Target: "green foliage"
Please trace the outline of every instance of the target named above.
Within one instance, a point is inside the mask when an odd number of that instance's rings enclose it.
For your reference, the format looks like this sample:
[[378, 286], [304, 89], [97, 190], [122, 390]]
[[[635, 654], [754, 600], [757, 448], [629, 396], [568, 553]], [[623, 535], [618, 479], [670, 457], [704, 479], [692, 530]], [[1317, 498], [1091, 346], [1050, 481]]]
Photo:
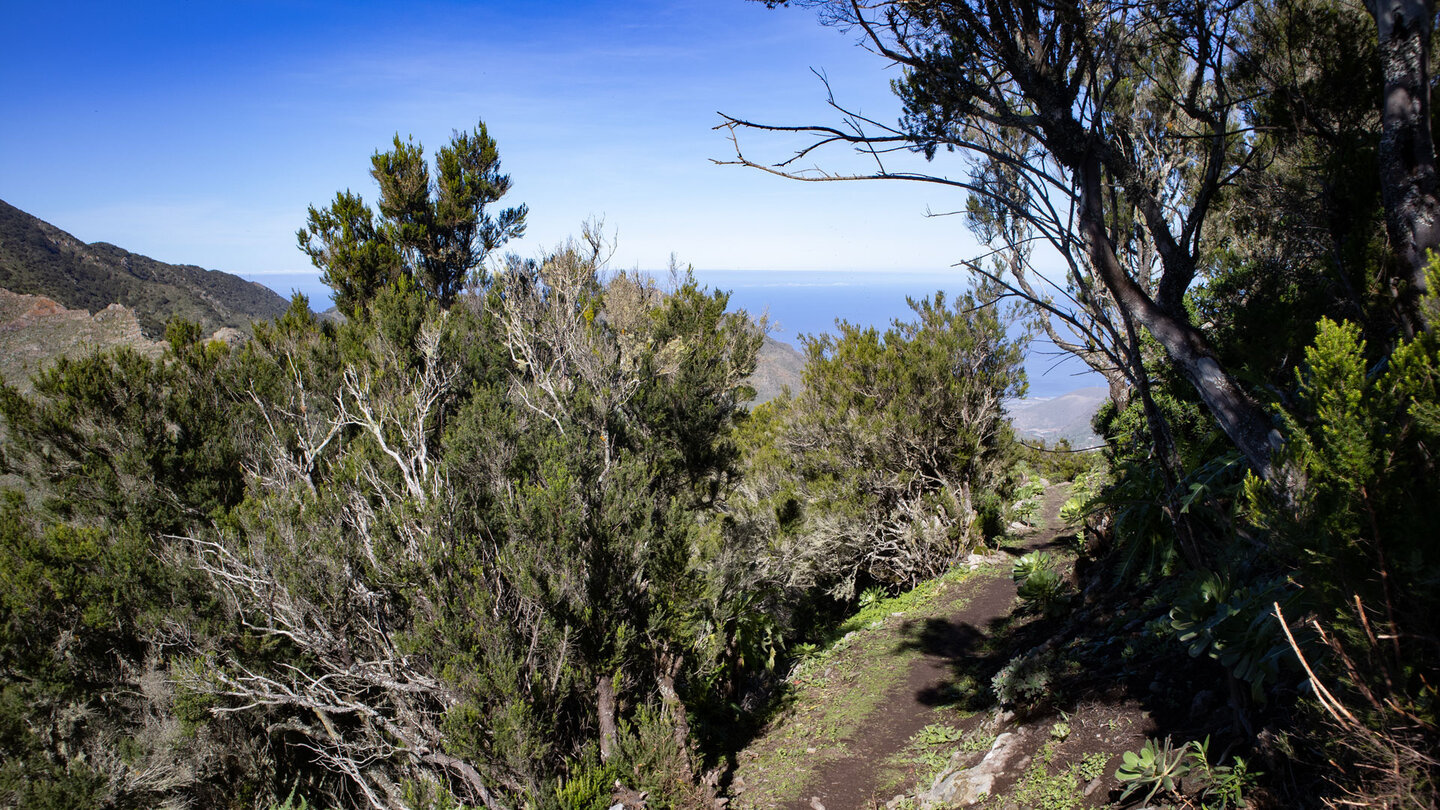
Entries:
[[1092, 455], [1091, 463], [1081, 472], [1074, 477], [1070, 495], [1062, 506], [1059, 515], [1062, 521], [1068, 525], [1076, 524], [1099, 508], [1099, 504], [1097, 500], [1109, 482], [1109, 470], [1098, 453]]
[[[382, 662], [393, 647], [405, 650], [413, 663], [390, 677], [413, 685], [387, 698], [417, 713], [435, 711], [434, 681], [453, 697], [432, 742], [491, 779], [542, 791], [609, 721], [649, 729], [633, 708], [603, 717], [597, 683], [613, 683], [621, 706], [642, 706], [659, 696], [666, 717], [713, 698], [706, 690], [678, 691], [726, 677], [723, 670], [760, 664], [728, 657], [745, 627], [715, 615], [738, 610], [732, 601], [708, 599], [710, 584], [729, 575], [719, 559], [726, 538], [705, 517], [725, 496], [735, 453], [728, 440], [760, 337], [749, 319], [725, 313], [726, 299], [687, 280], [670, 293], [624, 274], [602, 282], [596, 253], [572, 245], [541, 261], [513, 263], [496, 289], [443, 310], [438, 300], [403, 277], [377, 293], [364, 314], [334, 331], [297, 317], [261, 332], [246, 362], [287, 372], [268, 379], [270, 402], [285, 403], [282, 424], [258, 436], [260, 476], [294, 481], [280, 492], [256, 491], [239, 512], [239, 538], [219, 538], [237, 559], [262, 562], [280, 590], [257, 594], [245, 609], [264, 612], [278, 598], [312, 606], [317, 623], [292, 637], [304, 643], [342, 632], [354, 653]], [[322, 648], [311, 650], [313, 672], [362, 701], [376, 688]], [[379, 604], [387, 620], [341, 631], [340, 617], [369, 615]], [[395, 761], [389, 765], [418, 783], [438, 776]], [[232, 656], [227, 672], [255, 665]], [[327, 746], [324, 728], [311, 727], [312, 738]]]
[[[1281, 457], [1289, 485], [1280, 493], [1251, 478], [1245, 485], [1251, 518], [1268, 532], [1278, 550], [1295, 563], [1294, 579], [1302, 586], [1294, 613], [1307, 609], [1317, 613], [1317, 638], [1300, 639], [1321, 679], [1357, 720], [1316, 731], [1316, 744], [1360, 773], [1388, 773], [1385, 779], [1367, 777], [1345, 784], [1342, 790], [1378, 797], [1397, 795], [1434, 796], [1435, 764], [1402, 752], [1431, 749], [1440, 734], [1440, 697], [1426, 674], [1440, 666], [1435, 645], [1416, 641], [1440, 635], [1440, 561], [1431, 538], [1440, 519], [1440, 501], [1424, 483], [1436, 480], [1434, 453], [1440, 442], [1440, 338], [1433, 328], [1376, 355], [1355, 324], [1322, 319], [1297, 375], [1296, 407], [1285, 419], [1286, 448]], [[1440, 280], [1440, 262], [1432, 257], [1429, 295], [1423, 305], [1432, 323], [1440, 307], [1432, 291]]]
[[1037, 526], [1041, 519], [1044, 500], [1045, 482], [1028, 469], [1021, 468], [1020, 472], [1024, 482], [1014, 492], [1014, 501], [1009, 510], [1009, 519], [1031, 526]]
[[151, 697], [163, 699], [162, 673], [154, 670], [148, 638], [160, 623], [183, 619], [199, 626], [185, 608], [186, 582], [161, 559], [150, 539], [127, 527], [81, 526], [51, 521], [25, 504], [19, 494], [9, 490], [0, 501], [0, 673], [0, 805], [19, 807], [93, 807], [109, 802], [154, 802], [164, 789], [143, 777], [117, 784], [111, 780], [117, 772], [171, 760], [178, 741], [141, 726], [147, 711], [156, 710]]
[[1189, 754], [1192, 773], [1200, 780], [1199, 797], [1204, 808], [1216, 810], [1226, 810], [1246, 807], [1244, 795], [1254, 789], [1261, 772], [1250, 771], [1245, 760], [1239, 756], [1233, 757], [1232, 764], [1212, 763], [1209, 754], [1210, 738], [1206, 737], [1203, 741], [1192, 741], [1189, 745]]
[[561, 810], [603, 810], [613, 804], [612, 798], [615, 782], [624, 775], [617, 765], [602, 764], [597, 761], [580, 765], [571, 775], [562, 779], [555, 789], [555, 798]]
[[1090, 510], [1104, 509], [1111, 521], [1108, 534], [1115, 542], [1108, 564], [1117, 580], [1129, 583], [1153, 583], [1196, 566], [1215, 566], [1234, 560], [1244, 561], [1253, 556], [1253, 549], [1234, 549], [1242, 483], [1248, 467], [1237, 452], [1222, 442], [1199, 403], [1185, 398], [1181, 387], [1161, 368], [1165, 385], [1154, 393], [1158, 413], [1175, 445], [1179, 468], [1172, 468], [1155, 458], [1151, 433], [1138, 396], [1124, 410], [1102, 409], [1095, 419], [1110, 446], [1110, 483], [1090, 503]]
[[868, 608], [886, 598], [887, 595], [885, 589], [879, 586], [872, 586], [864, 591], [859, 597], [856, 604], [862, 609]]
[[1076, 774], [1083, 782], [1087, 783], [1104, 775], [1107, 766], [1112, 755], [1101, 752], [1092, 752], [1084, 756], [1076, 768]]
[[1064, 601], [1068, 588], [1052, 556], [1045, 551], [1033, 551], [1019, 558], [1012, 567], [1012, 579], [1017, 583], [1017, 594], [1026, 608], [1046, 613], [1053, 611]]
[[704, 788], [696, 783], [688, 741], [678, 737], [674, 718], [654, 706], [640, 707], [622, 731], [617, 759], [622, 763], [626, 773], [622, 781], [627, 788], [646, 793], [647, 805], [665, 808], [699, 808], [713, 805]]
[[1043, 481], [1031, 472], [1027, 471], [1025, 483], [1018, 487], [1015, 494], [1017, 500], [1034, 500], [1043, 494], [1045, 490], [1045, 485]]
[[1061, 438], [1051, 446], [1045, 443], [1032, 444], [1028, 439], [1020, 444], [1017, 453], [1020, 464], [1037, 472], [1040, 477], [1057, 482], [1072, 481], [1104, 460], [1100, 450], [1083, 450], [1072, 447], [1067, 439]]
[[1047, 552], [1041, 551], [1035, 551], [1022, 556], [1012, 565], [1011, 579], [1020, 584], [1042, 569], [1050, 569], [1054, 567], [1053, 557]]
[[172, 345], [166, 358], [153, 360], [127, 348], [75, 359], [64, 358], [34, 377], [34, 395], [27, 399], [8, 386], [0, 386], [0, 413], [10, 437], [5, 462], [26, 478], [54, 513], [84, 521], [106, 520], [129, 524], [139, 531], [173, 532], [193, 516], [214, 514], [238, 502], [244, 492], [238, 451], [227, 415], [222, 372], [228, 352], [222, 343], [202, 343], [197, 325], [176, 323], [167, 331]]
[[920, 730], [915, 736], [914, 741], [917, 745], [929, 746], [944, 745], [961, 741], [965, 734], [962, 730], [943, 724], [930, 724]]
[[943, 576], [923, 582], [917, 586], [894, 596], [874, 601], [864, 606], [838, 625], [835, 632], [840, 635], [864, 628], [894, 613], [905, 613], [913, 611], [927, 604], [933, 599], [946, 587], [962, 579], [965, 575], [963, 569], [957, 569]]
[[1141, 802], [1148, 802], [1158, 793], [1180, 796], [1184, 793], [1198, 800], [1201, 807], [1222, 810], [1245, 807], [1244, 794], [1254, 789], [1259, 773], [1250, 771], [1244, 759], [1235, 756], [1231, 765], [1211, 761], [1209, 750], [1210, 740], [1192, 741], [1176, 748], [1168, 736], [1161, 742], [1150, 738], [1138, 752], [1126, 751], [1122, 756], [1122, 764], [1114, 775], [1124, 786], [1121, 800], [1141, 790], [1148, 791]]
[[358, 317], [381, 290], [405, 277], [447, 309], [467, 282], [482, 272], [485, 257], [509, 240], [524, 234], [526, 210], [524, 205], [492, 214], [488, 209], [509, 193], [510, 177], [501, 173], [497, 147], [482, 121], [473, 132], [458, 132], [435, 154], [433, 178], [420, 145], [395, 135], [392, 151], [374, 154], [371, 173], [379, 186], [378, 217], [359, 195], [341, 191], [330, 206], [319, 209], [310, 206], [307, 226], [297, 234], [300, 247], [323, 273], [322, 279], [335, 290], [336, 306], [349, 317]]
[[401, 786], [404, 805], [417, 810], [470, 810], [474, 805], [468, 805], [456, 800], [449, 790], [439, 781], [427, 778], [418, 780], [407, 780]]
[[973, 752], [988, 749], [993, 743], [993, 739], [980, 734], [968, 734], [961, 730], [945, 724], [935, 723], [924, 727], [909, 739], [906, 750], [906, 756], [918, 762], [927, 774], [937, 773], [943, 769], [955, 751]]
[[19, 757], [7, 757], [6, 761], [0, 764], [0, 802], [9, 807], [37, 808], [41, 810], [83, 810], [101, 805], [106, 798], [108, 783], [107, 776], [78, 759], [61, 765]]
[[[1302, 479], [1301, 501], [1283, 512], [1260, 498], [1261, 519], [1280, 530], [1302, 561], [1309, 586], [1322, 592], [1325, 603], [1342, 606], [1353, 593], [1373, 605], [1387, 602], [1386, 590], [1432, 595], [1437, 567], [1429, 545], [1420, 540], [1440, 515], [1440, 505], [1410, 484], [1434, 472], [1427, 451], [1440, 437], [1436, 403], [1440, 395], [1440, 338], [1430, 331], [1397, 346], [1386, 362], [1372, 370], [1364, 357], [1366, 345], [1353, 325], [1321, 320], [1314, 344], [1305, 351], [1305, 369], [1299, 376], [1300, 413], [1288, 423], [1288, 462]], [[1434, 619], [1424, 598], [1395, 607], [1423, 624]]]
[[1166, 737], [1162, 742], [1150, 738], [1138, 752], [1126, 751], [1122, 756], [1122, 764], [1114, 775], [1124, 786], [1121, 796], [1122, 801], [1132, 794], [1142, 790], [1147, 792], [1141, 802], [1147, 802], [1159, 792], [1178, 793], [1180, 781], [1191, 770], [1187, 760], [1188, 744], [1175, 749], [1170, 738]]
[[1007, 316], [979, 302], [994, 291], [983, 290], [948, 301], [943, 293], [912, 303], [915, 321], [894, 323], [885, 333], [839, 322], [837, 335], [806, 338], [805, 390], [796, 398], [757, 411], [754, 439], [747, 441], [750, 474], [763, 482], [762, 502], [804, 567], [794, 573], [828, 585], [836, 596], [846, 600], [870, 583], [908, 585], [939, 575], [999, 526], [1002, 500], [1008, 495], [1011, 439], [1000, 408], [1001, 400], [1024, 390], [1020, 365], [1024, 342], [1006, 335]]
[[1273, 685], [1283, 665], [1291, 662], [1292, 654], [1273, 607], [1278, 602], [1283, 608], [1294, 604], [1297, 594], [1282, 580], [1267, 580], [1233, 588], [1225, 578], [1214, 574], [1202, 574], [1177, 599], [1169, 615], [1175, 638], [1186, 647], [1192, 658], [1205, 655], [1217, 661], [1239, 680], [1250, 685], [1253, 700], [1263, 703], [1267, 686]]
[[992, 678], [991, 687], [999, 703], [1012, 707], [1021, 715], [1032, 715], [1055, 703], [1058, 696], [1054, 688], [1054, 682], [1060, 671], [1061, 663], [1053, 651], [1024, 653], [1011, 659]]
[[[0, 583], [0, 658], [8, 669], [47, 674], [46, 681], [56, 677], [60, 683], [90, 681], [88, 669], [104, 660], [107, 652], [128, 648], [134, 654], [134, 634], [145, 613], [165, 591], [166, 573], [150, 552], [148, 541], [131, 535], [113, 536], [100, 529], [85, 529], [62, 524], [41, 528], [15, 492], [7, 492], [5, 502], [0, 508], [0, 564], [4, 573]], [[73, 636], [63, 645], [58, 637], [67, 633]], [[46, 640], [56, 642], [55, 648], [42, 643]]]
[[283, 801], [271, 805], [270, 810], [320, 810], [313, 806], [302, 796], [297, 795], [297, 788], [292, 788], [290, 792]]
[[1051, 773], [1056, 755], [1053, 743], [1047, 743], [1038, 753], [1034, 761], [1015, 786], [1010, 798], [1020, 806], [1040, 810], [1073, 810], [1083, 804], [1082, 786], [1079, 782], [1079, 764], [1074, 764]]
[[[1357, 595], [1363, 602], [1395, 611], [1389, 620], [1420, 628], [1435, 628], [1435, 589], [1440, 563], [1426, 538], [1440, 516], [1440, 503], [1413, 482], [1432, 479], [1434, 468], [1430, 451], [1440, 439], [1440, 337], [1430, 330], [1398, 345], [1380, 365], [1365, 360], [1366, 344], [1355, 325], [1321, 320], [1313, 345], [1306, 349], [1304, 369], [1297, 376], [1300, 407], [1287, 424], [1287, 460], [1302, 483], [1297, 503], [1284, 507], [1250, 487], [1258, 518], [1279, 532], [1302, 565], [1306, 585], [1318, 601], [1341, 609]], [[1440, 263], [1432, 263], [1432, 279], [1440, 279]]]

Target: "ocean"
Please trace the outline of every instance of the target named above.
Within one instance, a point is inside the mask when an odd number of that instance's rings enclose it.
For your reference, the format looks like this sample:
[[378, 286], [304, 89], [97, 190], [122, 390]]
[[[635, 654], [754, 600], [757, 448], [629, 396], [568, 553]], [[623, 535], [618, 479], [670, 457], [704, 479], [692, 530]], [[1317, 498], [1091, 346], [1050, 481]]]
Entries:
[[[710, 287], [731, 290], [730, 308], [743, 309], [755, 316], [767, 312], [774, 327], [772, 337], [799, 347], [801, 335], [836, 334], [835, 324], [838, 319], [862, 326], [874, 326], [882, 332], [896, 320], [911, 321], [914, 315], [906, 297], [918, 300], [944, 290], [950, 300], [970, 287], [969, 277], [959, 270], [942, 273], [928, 272], [750, 271], [696, 271], [697, 279]], [[1060, 351], [1047, 339], [1035, 339], [1025, 361], [1028, 383], [1027, 398], [1052, 398], [1088, 386], [1105, 385], [1104, 379], [1071, 355]]]
[[[769, 315], [773, 338], [799, 347], [801, 335], [835, 334], [837, 319], [885, 330], [895, 319], [912, 320], [906, 296], [919, 299], [944, 289], [951, 297], [969, 287], [969, 277], [962, 272], [888, 272], [696, 270], [697, 280], [710, 288], [730, 290], [730, 309], [748, 311], [752, 316]], [[1025, 362], [1029, 383], [1028, 398], [1056, 397], [1080, 388], [1105, 384], [1102, 378], [1073, 357], [1057, 351], [1047, 340], [1036, 339]], [[321, 311], [331, 306], [330, 292], [315, 272], [253, 275], [248, 277], [288, 297], [297, 291], [306, 295], [313, 310]]]

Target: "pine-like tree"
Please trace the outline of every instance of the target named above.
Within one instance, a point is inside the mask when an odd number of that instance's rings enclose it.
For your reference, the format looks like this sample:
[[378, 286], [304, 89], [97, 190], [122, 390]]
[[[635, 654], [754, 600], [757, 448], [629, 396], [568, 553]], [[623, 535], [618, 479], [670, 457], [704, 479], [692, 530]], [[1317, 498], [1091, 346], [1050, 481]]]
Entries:
[[471, 132], [455, 132], [449, 144], [436, 151], [433, 178], [421, 144], [395, 136], [392, 150], [373, 155], [371, 174], [381, 188], [377, 214], [358, 195], [348, 190], [338, 193], [330, 206], [318, 209], [311, 205], [306, 227], [297, 233], [299, 246], [323, 272], [323, 280], [335, 290], [336, 306], [348, 316], [355, 317], [380, 289], [405, 275], [446, 309], [469, 280], [482, 274], [485, 257], [510, 239], [524, 234], [527, 208], [523, 205], [491, 213], [492, 207], [510, 191], [511, 179], [501, 172], [498, 150], [483, 121]]

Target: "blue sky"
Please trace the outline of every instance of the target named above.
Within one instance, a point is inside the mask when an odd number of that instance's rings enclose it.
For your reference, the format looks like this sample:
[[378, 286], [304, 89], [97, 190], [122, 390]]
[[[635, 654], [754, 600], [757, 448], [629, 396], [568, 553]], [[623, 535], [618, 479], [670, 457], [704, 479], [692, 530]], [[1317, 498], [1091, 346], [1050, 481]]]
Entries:
[[[772, 124], [835, 123], [816, 70], [828, 77], [838, 101], [880, 121], [894, 122], [900, 109], [888, 86], [895, 69], [857, 46], [854, 36], [819, 24], [813, 12], [739, 0], [484, 2], [334, 2], [327, 0], [240, 0], [220, 3], [7, 3], [0, 47], [6, 116], [0, 130], [0, 198], [89, 242], [106, 241], [161, 260], [224, 270], [318, 298], [323, 289], [294, 239], [309, 204], [324, 205], [344, 188], [375, 199], [368, 158], [396, 135], [415, 137], [431, 152], [455, 131], [485, 120], [515, 185], [505, 204], [529, 204], [529, 233], [506, 249], [537, 256], [599, 218], [616, 243], [612, 268], [660, 270], [673, 254], [756, 309], [768, 294], [784, 340], [827, 327], [834, 314], [881, 325], [906, 312], [903, 296], [964, 287], [968, 279], [951, 265], [978, 252], [959, 217], [926, 217], [963, 207], [959, 193], [914, 183], [801, 183], [711, 161], [734, 157], [716, 111]], [[846, 282], [779, 291], [767, 282], [772, 273], [846, 270]], [[782, 160], [797, 143], [752, 133], [742, 143], [749, 158]], [[1051, 385], [1068, 390], [1091, 380], [1069, 377], [1073, 364], [1051, 373]], [[959, 173], [958, 159], [926, 167], [918, 157], [905, 167]], [[846, 154], [832, 152], [817, 161], [827, 168], [844, 168]], [[1035, 380], [1052, 362], [1039, 356], [1029, 363]]]
[[[961, 205], [956, 194], [905, 183], [803, 184], [709, 162], [732, 154], [715, 111], [778, 123], [834, 120], [812, 68], [828, 74], [839, 99], [887, 122], [898, 116], [886, 62], [856, 47], [853, 36], [819, 25], [813, 12], [735, 0], [660, 2], [294, 2], [9, 4], [0, 34], [0, 75], [5, 76], [7, 124], [0, 128], [0, 197], [89, 241], [109, 241], [156, 258], [250, 275], [308, 270], [293, 240], [308, 204], [323, 204], [345, 187], [374, 199], [367, 158], [395, 134], [412, 135], [432, 151], [455, 130], [485, 119], [515, 184], [512, 198], [531, 206], [530, 233], [511, 249], [531, 255], [577, 232], [583, 220], [600, 217], [617, 241], [617, 267], [663, 268], [671, 252], [698, 269], [940, 271], [975, 250], [959, 219], [924, 216]], [[788, 152], [780, 138], [749, 137], [747, 155], [778, 159]]]

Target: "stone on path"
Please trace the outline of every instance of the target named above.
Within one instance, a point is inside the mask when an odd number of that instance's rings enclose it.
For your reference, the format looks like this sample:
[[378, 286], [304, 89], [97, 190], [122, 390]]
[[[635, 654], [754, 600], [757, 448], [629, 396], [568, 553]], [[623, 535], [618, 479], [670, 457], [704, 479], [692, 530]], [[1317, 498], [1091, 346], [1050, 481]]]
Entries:
[[938, 776], [930, 789], [916, 797], [919, 806], [969, 806], [975, 804], [984, 796], [989, 795], [998, 776], [1007, 772], [1012, 761], [1023, 749], [1022, 744], [1031, 729], [1022, 728], [1017, 730], [1000, 734], [982, 760], [973, 766], [968, 764], [972, 758], [959, 753], [953, 757], [949, 766]]

